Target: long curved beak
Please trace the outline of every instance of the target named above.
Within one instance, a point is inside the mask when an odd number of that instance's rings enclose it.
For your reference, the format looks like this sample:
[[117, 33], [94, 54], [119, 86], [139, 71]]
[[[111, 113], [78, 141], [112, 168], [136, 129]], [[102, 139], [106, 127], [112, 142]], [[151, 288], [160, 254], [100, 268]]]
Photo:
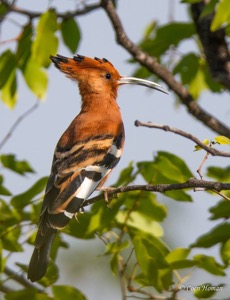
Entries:
[[124, 76], [123, 76], [118, 80], [118, 84], [120, 85], [125, 84], [131, 84], [140, 85], [153, 89], [157, 90], [166, 94], [169, 94], [167, 90], [160, 85], [154, 82], [152, 82], [148, 80], [139, 78]]

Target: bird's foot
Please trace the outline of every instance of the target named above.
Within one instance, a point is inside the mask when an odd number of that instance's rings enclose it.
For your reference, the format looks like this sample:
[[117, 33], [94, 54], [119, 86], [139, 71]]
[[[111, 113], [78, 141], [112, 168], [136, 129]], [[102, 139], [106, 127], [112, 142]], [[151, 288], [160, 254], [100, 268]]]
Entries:
[[117, 197], [117, 195], [110, 195], [110, 191], [111, 192], [117, 188], [109, 187], [105, 187], [103, 186], [96, 189], [99, 191], [100, 191], [104, 192], [104, 197], [106, 205], [108, 206], [110, 201], [111, 201], [112, 198]]
[[77, 211], [74, 215], [75, 219], [79, 224], [78, 215], [79, 214], [83, 214], [84, 212], [84, 208], [82, 207], [80, 207], [79, 211]]

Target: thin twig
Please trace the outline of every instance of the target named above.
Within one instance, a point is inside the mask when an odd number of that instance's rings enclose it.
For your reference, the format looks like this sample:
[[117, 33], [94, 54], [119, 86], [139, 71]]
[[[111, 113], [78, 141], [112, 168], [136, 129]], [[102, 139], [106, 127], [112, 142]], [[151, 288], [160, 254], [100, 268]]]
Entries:
[[181, 277], [179, 281], [176, 285], [175, 288], [172, 289], [174, 297], [175, 296], [176, 296], [177, 293], [182, 290], [182, 286], [184, 282], [185, 283], [188, 279], [189, 281], [189, 279], [196, 268], [195, 266], [191, 271], [189, 271], [182, 279]]
[[147, 299], [150, 300], [150, 299], [153, 300], [172, 300], [176, 298], [174, 298], [165, 296], [157, 295], [151, 293], [144, 290], [140, 288], [135, 288], [134, 286], [130, 285], [128, 288], [129, 291], [133, 293], [137, 293], [142, 294], [148, 297], [149, 298], [144, 298], [147, 300]]
[[38, 100], [35, 104], [20, 116], [18, 118], [9, 130], [5, 137], [3, 139], [0, 143], [0, 149], [4, 148], [3, 147], [12, 135], [15, 130], [21, 122], [37, 108], [39, 104], [39, 102]]
[[[123, 261], [123, 259], [122, 257], [118, 257], [118, 269], [121, 286], [122, 295], [122, 299], [125, 300], [126, 300], [127, 283], [125, 273], [125, 271], [127, 267], [127, 260], [125, 264]], [[125, 217], [124, 224], [122, 227], [121, 232], [117, 241], [117, 244], [121, 246], [122, 240], [126, 232], [126, 225], [129, 219], [131, 214], [135, 207], [137, 201], [134, 201], [131, 208], [128, 211]]]
[[[85, 5], [84, 8], [80, 9], [77, 9], [73, 11], [68, 11], [63, 13], [57, 12], [56, 11], [57, 17], [64, 19], [69, 19], [78, 16], [86, 14], [90, 12], [99, 8], [100, 8], [100, 3], [96, 3], [96, 4], [89, 5]], [[21, 8], [18, 7], [14, 5], [10, 5], [7, 1], [3, 1], [3, 2], [7, 7], [9, 11], [27, 16], [28, 17], [31, 19], [38, 18], [41, 16], [42, 12], [38, 11], [40, 12], [31, 11]]]
[[230, 201], [230, 197], [229, 197], [222, 193], [215, 190], [210, 190], [212, 191], [225, 199], [229, 201]]
[[212, 155], [215, 156], [230, 157], [230, 152], [228, 152], [220, 151], [210, 146], [205, 144], [196, 137], [195, 136], [180, 129], [168, 126], [169, 125], [163, 125], [149, 122], [147, 123], [136, 120], [135, 122], [135, 126], [139, 127], [139, 126], [151, 128], [161, 129], [165, 131], [171, 132], [184, 137], [191, 140], [201, 147], [201, 148], [205, 150]]
[[127, 283], [126, 280], [123, 267], [123, 260], [122, 262], [123, 258], [122, 257], [118, 255], [118, 270], [120, 282], [121, 287], [122, 299], [122, 300], [126, 300]]
[[203, 166], [208, 158], [208, 157], [210, 153], [206, 152], [206, 153], [198, 169], [197, 168], [197, 172], [199, 175], [201, 180], [203, 180], [203, 176], [201, 172]]
[[126, 269], [130, 260], [131, 260], [133, 253], [135, 249], [136, 248], [132, 248], [132, 249], [128, 257], [123, 265], [123, 269]]
[[12, 38], [2, 41], [0, 41], [0, 45], [3, 45], [9, 43], [18, 41], [18, 39], [20, 35], [15, 36], [17, 37]]

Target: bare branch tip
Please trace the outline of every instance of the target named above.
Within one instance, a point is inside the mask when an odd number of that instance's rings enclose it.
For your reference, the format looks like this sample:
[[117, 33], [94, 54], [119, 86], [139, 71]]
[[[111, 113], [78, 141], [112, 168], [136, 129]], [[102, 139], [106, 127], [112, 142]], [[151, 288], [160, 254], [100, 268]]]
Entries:
[[140, 121], [136, 120], [135, 119], [134, 125], [137, 127], [141, 126], [140, 125]]

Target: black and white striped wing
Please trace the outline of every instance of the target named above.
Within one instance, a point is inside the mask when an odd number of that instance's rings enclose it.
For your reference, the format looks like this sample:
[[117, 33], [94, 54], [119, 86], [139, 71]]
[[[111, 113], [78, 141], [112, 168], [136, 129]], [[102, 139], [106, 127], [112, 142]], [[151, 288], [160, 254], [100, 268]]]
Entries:
[[68, 222], [79, 209], [83, 203], [92, 193], [96, 189], [100, 183], [111, 171], [115, 167], [119, 161], [122, 153], [123, 143], [123, 133], [114, 138], [112, 135], [96, 136], [88, 140], [82, 141], [76, 144], [70, 149], [64, 151], [64, 150], [57, 147], [54, 158], [51, 175], [48, 183], [43, 205], [42, 215], [48, 213], [46, 221], [50, 227], [59, 229], [65, 227]]

